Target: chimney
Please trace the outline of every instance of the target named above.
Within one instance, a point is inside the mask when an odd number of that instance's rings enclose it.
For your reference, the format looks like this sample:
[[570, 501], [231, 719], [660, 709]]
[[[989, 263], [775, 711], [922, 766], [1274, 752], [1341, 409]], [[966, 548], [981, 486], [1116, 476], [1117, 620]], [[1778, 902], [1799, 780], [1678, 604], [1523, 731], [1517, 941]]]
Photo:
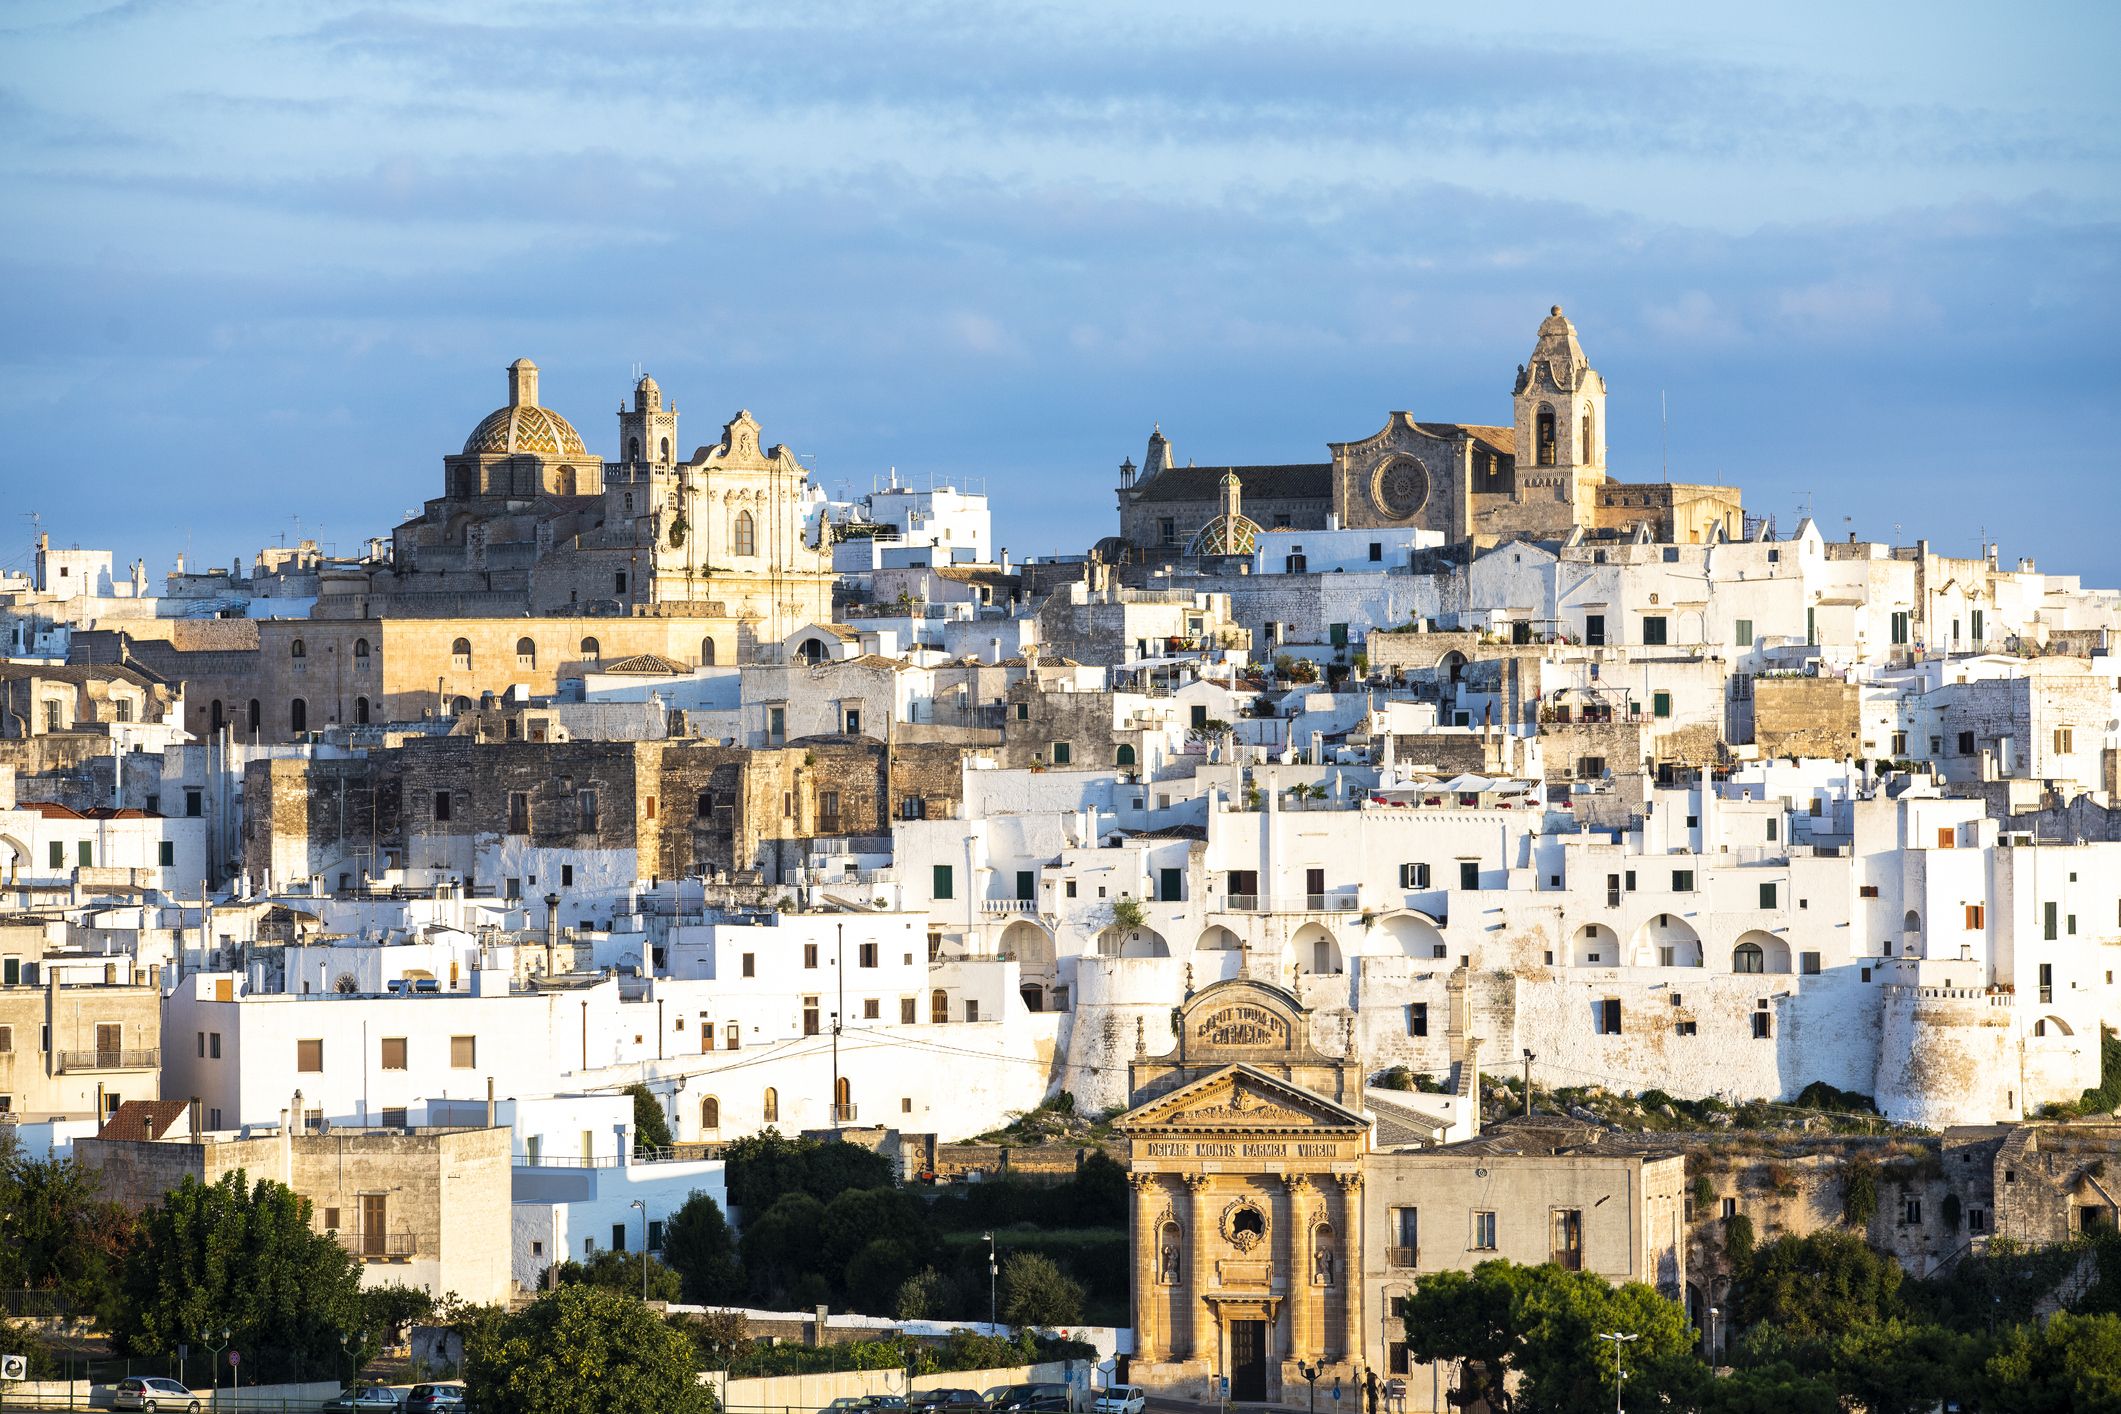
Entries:
[[203, 1132], [203, 1110], [201, 1098], [195, 1095], [189, 1098], [188, 1107], [188, 1121], [192, 1142], [198, 1142]]
[[485, 1111], [485, 1127], [489, 1129], [495, 1127], [496, 1118], [495, 1085], [494, 1078], [490, 1074], [486, 1083], [487, 1093]]
[[554, 973], [556, 966], [556, 946], [558, 939], [558, 924], [557, 909], [560, 899], [558, 893], [549, 893], [544, 897], [548, 910], [545, 928], [545, 975], [549, 977]]

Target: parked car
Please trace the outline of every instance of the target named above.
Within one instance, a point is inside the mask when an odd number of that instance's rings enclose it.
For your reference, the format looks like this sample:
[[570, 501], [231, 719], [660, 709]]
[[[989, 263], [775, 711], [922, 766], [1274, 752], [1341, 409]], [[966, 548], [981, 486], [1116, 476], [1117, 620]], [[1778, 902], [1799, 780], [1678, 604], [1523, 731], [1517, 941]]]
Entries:
[[937, 1388], [913, 1393], [907, 1405], [912, 1414], [980, 1414], [987, 1406], [981, 1393], [968, 1389]]
[[118, 1381], [113, 1387], [112, 1407], [118, 1410], [141, 1411], [184, 1411], [188, 1414], [197, 1414], [204, 1407], [202, 1401], [186, 1386], [170, 1378], [130, 1376]]
[[347, 1388], [321, 1406], [322, 1414], [366, 1414], [370, 1411], [396, 1411], [401, 1408], [397, 1391], [390, 1387], [378, 1384], [359, 1384]]
[[907, 1402], [903, 1397], [890, 1394], [867, 1394], [855, 1396], [843, 1396], [832, 1401], [820, 1414], [868, 1414], [872, 1411], [890, 1411], [894, 1414], [905, 1414], [908, 1408]]
[[1065, 1383], [1025, 1383], [1001, 1387], [989, 1394], [988, 1407], [992, 1414], [1065, 1414], [1070, 1408], [1070, 1389]]
[[431, 1414], [435, 1411], [460, 1411], [466, 1408], [465, 1391], [461, 1384], [417, 1384], [410, 1393], [404, 1405], [406, 1414]]
[[1095, 1400], [1095, 1414], [1143, 1414], [1146, 1397], [1143, 1387], [1132, 1385], [1113, 1385], [1098, 1393]]

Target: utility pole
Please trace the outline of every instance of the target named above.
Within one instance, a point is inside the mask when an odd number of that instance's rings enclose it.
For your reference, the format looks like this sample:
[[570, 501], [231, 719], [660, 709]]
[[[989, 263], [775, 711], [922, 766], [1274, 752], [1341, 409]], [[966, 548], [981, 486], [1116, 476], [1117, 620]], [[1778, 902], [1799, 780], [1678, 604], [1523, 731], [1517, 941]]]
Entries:
[[839, 1046], [844, 1008], [844, 922], [836, 923], [836, 1005], [832, 1019], [832, 1101], [834, 1126], [838, 1126], [844, 1117], [841, 1095], [841, 1085], [839, 1065]]
[[997, 1285], [998, 1267], [996, 1256], [994, 1235], [991, 1230], [983, 1234], [989, 1246], [990, 1298], [990, 1334], [994, 1333], [992, 1328], [998, 1325]]
[[1526, 1118], [1530, 1118], [1533, 1111], [1532, 1088], [1532, 1065], [1536, 1057], [1534, 1052], [1526, 1049], [1522, 1052], [1524, 1067], [1524, 1088], [1523, 1113]]
[[642, 1217], [641, 1266], [642, 1300], [645, 1305], [648, 1299], [649, 1232], [645, 1201], [640, 1199], [631, 1200], [630, 1206], [641, 1211]]

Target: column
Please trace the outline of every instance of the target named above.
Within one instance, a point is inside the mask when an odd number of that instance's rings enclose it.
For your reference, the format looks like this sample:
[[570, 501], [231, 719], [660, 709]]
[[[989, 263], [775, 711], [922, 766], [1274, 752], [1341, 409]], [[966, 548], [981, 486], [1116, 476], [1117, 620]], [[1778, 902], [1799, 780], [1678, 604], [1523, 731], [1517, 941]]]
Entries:
[[1159, 1319], [1165, 1292], [1162, 1284], [1159, 1222], [1163, 1190], [1159, 1175], [1137, 1171], [1131, 1175], [1134, 1209], [1134, 1244], [1135, 1322], [1137, 1341], [1136, 1358], [1149, 1363], [1161, 1358]]
[[1313, 1328], [1314, 1275], [1308, 1245], [1313, 1187], [1308, 1175], [1292, 1174], [1282, 1176], [1288, 1195], [1288, 1227], [1286, 1273], [1286, 1298], [1290, 1314], [1288, 1358], [1316, 1360], [1320, 1354]]
[[1183, 1176], [1187, 1191], [1187, 1235], [1188, 1259], [1181, 1275], [1181, 1292], [1189, 1314], [1191, 1358], [1214, 1368], [1219, 1357], [1218, 1341], [1211, 1306], [1205, 1299], [1211, 1276], [1210, 1235], [1216, 1223], [1211, 1211], [1208, 1174], [1194, 1173]]
[[1361, 1363], [1364, 1348], [1363, 1307], [1363, 1287], [1364, 1273], [1363, 1248], [1362, 1176], [1358, 1173], [1336, 1174], [1342, 1193], [1342, 1250], [1339, 1266], [1343, 1287], [1344, 1325], [1343, 1340], [1345, 1359], [1352, 1369]]

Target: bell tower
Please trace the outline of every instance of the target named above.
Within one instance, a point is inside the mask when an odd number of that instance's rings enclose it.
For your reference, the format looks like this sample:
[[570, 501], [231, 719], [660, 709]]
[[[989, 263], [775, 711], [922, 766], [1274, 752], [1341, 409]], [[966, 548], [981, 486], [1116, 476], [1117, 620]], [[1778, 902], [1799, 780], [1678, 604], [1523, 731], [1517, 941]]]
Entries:
[[1572, 325], [1557, 304], [1542, 323], [1530, 361], [1519, 368], [1514, 391], [1514, 414], [1518, 472], [1594, 488], [1606, 478], [1605, 429], [1606, 384], [1602, 376], [1588, 364]]
[[636, 384], [631, 410], [622, 406], [618, 414], [620, 460], [628, 465], [667, 468], [674, 465], [677, 453], [677, 410], [665, 407], [660, 387], [652, 377], [644, 375]]

